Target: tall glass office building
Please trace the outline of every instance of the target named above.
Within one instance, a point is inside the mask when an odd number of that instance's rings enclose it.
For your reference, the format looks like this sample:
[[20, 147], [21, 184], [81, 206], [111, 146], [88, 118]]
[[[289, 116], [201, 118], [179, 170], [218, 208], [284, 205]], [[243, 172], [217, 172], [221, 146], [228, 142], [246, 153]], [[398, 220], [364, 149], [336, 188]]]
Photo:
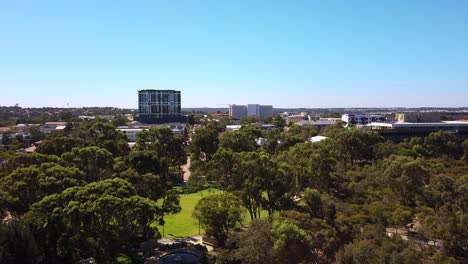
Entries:
[[155, 124], [178, 122], [186, 122], [186, 117], [182, 116], [181, 111], [181, 92], [173, 90], [158, 90], [149, 89], [138, 91], [139, 111], [138, 121], [142, 123]]

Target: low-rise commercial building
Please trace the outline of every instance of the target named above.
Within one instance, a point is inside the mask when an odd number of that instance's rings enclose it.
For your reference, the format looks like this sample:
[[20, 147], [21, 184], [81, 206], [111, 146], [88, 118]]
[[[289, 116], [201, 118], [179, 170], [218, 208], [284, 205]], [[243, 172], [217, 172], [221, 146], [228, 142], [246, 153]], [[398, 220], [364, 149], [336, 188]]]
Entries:
[[66, 125], [67, 122], [47, 122], [39, 128], [42, 133], [49, 133], [53, 131], [61, 130], [65, 129]]
[[346, 114], [342, 115], [342, 118], [340, 119], [348, 124], [353, 124], [351, 125], [358, 124], [368, 124], [372, 122], [384, 122], [387, 118], [383, 115], [369, 114], [354, 114], [350, 113], [352, 114]]
[[121, 132], [125, 134], [129, 140], [129, 142], [135, 142], [137, 138], [137, 134], [142, 131], [145, 130], [149, 129], [153, 127], [165, 126], [169, 128], [176, 134], [182, 136], [185, 134], [186, 125], [182, 123], [167, 123], [169, 124], [157, 125], [145, 125], [141, 124], [126, 126], [118, 126], [116, 130]]
[[388, 122], [390, 123], [374, 122], [369, 124], [357, 126], [359, 128], [366, 128], [375, 130], [384, 129], [405, 129], [415, 131], [415, 130], [428, 131], [430, 130], [435, 131], [443, 130], [456, 132], [460, 130], [468, 129], [468, 121], [442, 121], [440, 122], [422, 122], [418, 123], [412, 122]]
[[309, 125], [315, 126], [319, 129], [322, 129], [326, 127], [332, 126], [336, 124], [336, 122], [332, 120], [319, 120], [315, 121], [311, 120], [301, 120], [295, 123], [296, 124], [300, 126]]
[[141, 128], [128, 128], [118, 127], [117, 130], [125, 134], [130, 142], [135, 142], [137, 138], [137, 134], [145, 129]]
[[373, 122], [369, 124], [364, 124], [355, 126], [358, 128], [372, 130], [377, 132], [384, 136], [392, 138], [402, 138], [410, 136], [426, 136], [430, 133], [440, 131], [444, 131], [456, 134], [463, 138], [468, 137], [468, 121], [451, 121], [429, 122]]
[[401, 123], [406, 122], [410, 123], [429, 122], [437, 122], [441, 121], [439, 112], [402, 112], [400, 113], [396, 113], [395, 118], [396, 121]]
[[[241, 129], [244, 125], [227, 125], [225, 129], [227, 131], [237, 131]], [[256, 124], [257, 127], [262, 130], [270, 129], [275, 127], [274, 125], [270, 124]]]

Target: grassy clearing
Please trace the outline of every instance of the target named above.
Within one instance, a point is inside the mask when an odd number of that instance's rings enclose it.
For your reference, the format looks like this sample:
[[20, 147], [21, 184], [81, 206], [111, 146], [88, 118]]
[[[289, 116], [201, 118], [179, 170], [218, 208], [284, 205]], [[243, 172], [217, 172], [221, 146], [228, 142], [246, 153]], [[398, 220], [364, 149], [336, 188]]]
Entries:
[[[196, 193], [188, 194], [182, 194], [180, 197], [180, 204], [182, 209], [178, 214], [165, 216], [164, 237], [170, 238], [176, 236], [190, 236], [197, 235], [199, 231], [199, 227], [198, 220], [192, 217], [193, 210], [198, 201], [204, 197], [212, 195], [221, 193], [221, 191], [216, 189], [208, 189]], [[163, 233], [163, 227], [158, 225], [157, 226], [161, 234]], [[203, 229], [201, 231], [203, 234]]]
[[[179, 214], [165, 216], [164, 237], [169, 238], [177, 237], [182, 236], [188, 236], [199, 235], [199, 225], [198, 220], [192, 217], [193, 210], [198, 201], [204, 197], [217, 194], [222, 193], [222, 191], [215, 189], [208, 189], [196, 193], [188, 194], [182, 194], [180, 197], [181, 212], [177, 213]], [[248, 225], [251, 221], [249, 214], [246, 212], [244, 223], [244, 225]], [[163, 227], [156, 223], [152, 223], [157, 226], [161, 234], [163, 234]], [[261, 216], [262, 218], [267, 217], [268, 213], [262, 209]], [[201, 228], [200, 231], [203, 235], [204, 231], [203, 228]]]

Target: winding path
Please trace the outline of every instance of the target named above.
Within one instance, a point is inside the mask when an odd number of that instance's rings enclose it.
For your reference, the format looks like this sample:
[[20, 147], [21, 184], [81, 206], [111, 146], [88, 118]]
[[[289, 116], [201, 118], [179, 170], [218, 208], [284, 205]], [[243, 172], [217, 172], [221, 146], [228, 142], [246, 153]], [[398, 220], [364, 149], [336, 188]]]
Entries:
[[186, 164], [182, 165], [183, 175], [183, 179], [185, 183], [187, 182], [191, 174], [190, 170], [191, 162], [190, 157], [187, 157], [187, 161]]

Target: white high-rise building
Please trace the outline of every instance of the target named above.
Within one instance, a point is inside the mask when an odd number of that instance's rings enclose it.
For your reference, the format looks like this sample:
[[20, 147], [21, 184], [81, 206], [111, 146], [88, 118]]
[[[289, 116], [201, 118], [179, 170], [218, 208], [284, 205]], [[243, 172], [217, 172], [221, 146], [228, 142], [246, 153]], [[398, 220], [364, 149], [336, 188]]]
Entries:
[[263, 120], [268, 117], [273, 117], [273, 109], [272, 105], [260, 105], [259, 108], [259, 115], [258, 115], [260, 120]]
[[233, 104], [234, 105], [229, 105], [229, 115], [231, 119], [239, 119], [243, 118], [247, 116], [247, 110], [246, 106], [241, 105], [237, 105]]
[[270, 105], [249, 104], [247, 105], [236, 105], [234, 104], [229, 106], [229, 115], [231, 119], [240, 119], [249, 116], [256, 116], [261, 120], [262, 120], [268, 117], [272, 117], [273, 115], [273, 107]]
[[260, 105], [258, 104], [248, 104], [247, 107], [247, 115], [250, 116], [255, 116], [259, 117], [260, 115]]

